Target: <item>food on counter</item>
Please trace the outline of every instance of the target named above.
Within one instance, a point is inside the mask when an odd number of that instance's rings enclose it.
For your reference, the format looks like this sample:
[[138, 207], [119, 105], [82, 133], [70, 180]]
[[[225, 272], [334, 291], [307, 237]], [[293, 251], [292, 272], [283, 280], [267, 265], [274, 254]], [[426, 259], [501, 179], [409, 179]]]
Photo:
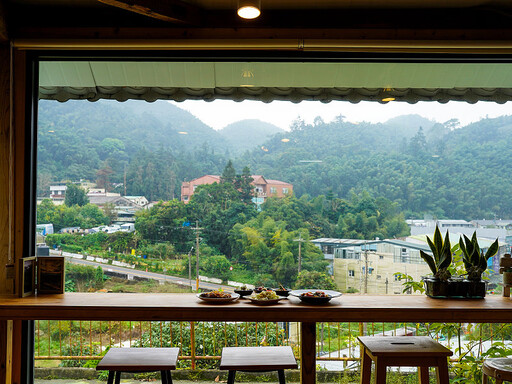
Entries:
[[322, 291], [317, 291], [311, 292], [310, 290], [309, 292], [305, 292], [300, 295], [303, 297], [307, 297], [322, 298], [329, 297], [331, 296]]
[[204, 293], [201, 294], [202, 297], [213, 298], [231, 298], [231, 294], [229, 293], [217, 290], [213, 291]]
[[265, 290], [253, 296], [255, 299], [260, 300], [273, 300], [280, 299], [281, 297], [277, 295], [274, 291], [270, 290]]

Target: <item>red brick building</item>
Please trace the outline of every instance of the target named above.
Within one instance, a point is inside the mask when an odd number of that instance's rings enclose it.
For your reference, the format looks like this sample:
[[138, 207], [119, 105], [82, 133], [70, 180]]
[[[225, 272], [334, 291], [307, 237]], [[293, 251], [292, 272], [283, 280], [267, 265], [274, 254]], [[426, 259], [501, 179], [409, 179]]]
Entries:
[[[251, 184], [254, 185], [255, 193], [253, 200], [258, 206], [264, 202], [267, 197], [277, 197], [282, 198], [291, 195], [293, 192], [293, 185], [282, 181], [266, 179], [261, 175], [252, 175], [253, 180]], [[183, 182], [181, 188], [181, 201], [188, 203], [196, 188], [200, 185], [220, 183], [220, 176], [214, 175], [206, 175], [187, 182]]]

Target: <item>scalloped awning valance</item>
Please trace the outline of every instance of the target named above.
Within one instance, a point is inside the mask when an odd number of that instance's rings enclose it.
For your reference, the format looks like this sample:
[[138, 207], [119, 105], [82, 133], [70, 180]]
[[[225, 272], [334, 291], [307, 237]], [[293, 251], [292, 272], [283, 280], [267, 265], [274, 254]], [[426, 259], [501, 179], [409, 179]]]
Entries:
[[273, 101], [284, 100], [295, 102], [306, 100], [317, 100], [323, 102], [343, 100], [355, 103], [362, 101], [373, 101], [382, 102], [387, 96], [410, 103], [421, 101], [435, 101], [443, 103], [453, 100], [474, 103], [478, 101], [490, 101], [502, 103], [512, 100], [512, 64], [504, 63], [352, 63], [254, 62], [160, 62], [49, 61], [40, 63], [40, 98], [64, 101], [71, 99], [85, 99], [91, 101], [102, 99], [114, 99], [120, 101], [139, 99], [150, 101], [161, 99], [180, 101], [191, 99], [199, 99], [209, 101], [217, 99]]

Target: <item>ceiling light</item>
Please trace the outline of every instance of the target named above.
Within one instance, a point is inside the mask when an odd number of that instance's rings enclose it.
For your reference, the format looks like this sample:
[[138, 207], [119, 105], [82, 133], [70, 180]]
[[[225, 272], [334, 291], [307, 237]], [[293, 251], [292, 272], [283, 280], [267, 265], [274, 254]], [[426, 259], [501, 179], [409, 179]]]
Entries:
[[238, 0], [238, 8], [237, 12], [240, 17], [246, 19], [255, 19], [261, 14], [260, 7], [261, 9], [260, 0]]
[[382, 99], [383, 102], [388, 102], [393, 101], [396, 99], [393, 97], [387, 97]]
[[290, 139], [286, 138], [281, 139], [282, 142], [286, 142], [285, 143], [290, 141]]
[[179, 131], [178, 134], [187, 135], [188, 133], [189, 132], [183, 131]]

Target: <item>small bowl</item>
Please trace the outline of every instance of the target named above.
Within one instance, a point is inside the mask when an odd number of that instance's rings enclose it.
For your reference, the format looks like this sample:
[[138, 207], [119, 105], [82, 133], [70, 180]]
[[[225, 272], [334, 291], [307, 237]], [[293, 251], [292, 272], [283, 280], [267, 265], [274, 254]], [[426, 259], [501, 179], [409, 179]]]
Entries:
[[253, 290], [234, 290], [234, 292], [240, 295], [240, 297], [250, 296], [253, 292]]
[[288, 297], [289, 295], [290, 290], [288, 289], [273, 289], [276, 294], [283, 297]]
[[257, 287], [253, 290], [256, 293], [260, 293], [264, 290], [273, 290], [270, 288], [264, 287], [262, 288], [264, 289], [260, 289], [263, 287]]

